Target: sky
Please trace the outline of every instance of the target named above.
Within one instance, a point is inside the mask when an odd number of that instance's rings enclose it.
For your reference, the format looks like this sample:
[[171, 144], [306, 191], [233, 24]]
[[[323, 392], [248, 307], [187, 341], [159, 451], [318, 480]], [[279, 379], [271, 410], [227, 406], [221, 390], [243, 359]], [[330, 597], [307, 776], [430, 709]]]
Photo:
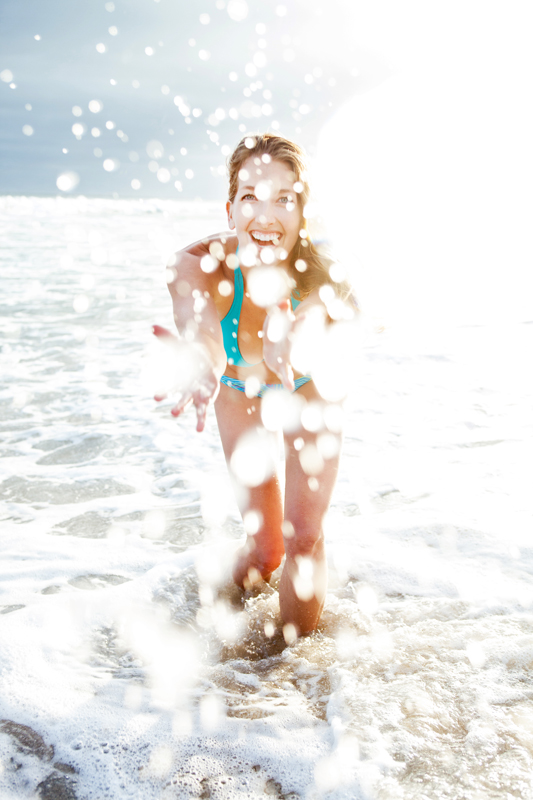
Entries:
[[349, 96], [382, 79], [388, 70], [384, 61], [358, 44], [343, 1], [287, 0], [283, 3], [253, 0], [193, 0], [185, 3], [174, 0], [84, 0], [83, 4], [65, 0], [2, 0], [0, 7], [0, 156], [2, 163], [0, 194], [56, 194], [59, 175], [73, 171], [80, 179], [74, 191], [90, 196], [148, 196], [217, 199], [225, 194], [225, 163], [228, 149], [232, 149], [245, 132], [273, 130], [294, 138], [313, 151], [321, 125]]
[[337, 254], [346, 262], [369, 306], [389, 318], [427, 320], [533, 320], [533, 239], [530, 232], [533, 215], [533, 59], [530, 0], [197, 0], [83, 0], [1, 0], [0, 9], [0, 194], [175, 198], [226, 201], [226, 157], [245, 132], [277, 131], [301, 143], [310, 153], [319, 203], [311, 213], [322, 219]]

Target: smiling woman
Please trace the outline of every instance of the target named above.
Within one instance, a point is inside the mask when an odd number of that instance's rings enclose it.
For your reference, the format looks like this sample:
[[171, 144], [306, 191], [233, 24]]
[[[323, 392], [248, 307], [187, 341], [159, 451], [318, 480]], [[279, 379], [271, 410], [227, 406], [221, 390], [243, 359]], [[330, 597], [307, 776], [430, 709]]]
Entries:
[[[230, 232], [212, 235], [176, 254], [169, 285], [179, 337], [155, 325], [154, 333], [170, 347], [170, 366], [180, 374], [173, 388], [179, 395], [172, 412], [177, 417], [192, 403], [196, 407], [198, 432], [204, 429], [207, 406], [213, 402], [228, 467], [234, 481], [248, 539], [239, 552], [232, 577], [243, 590], [267, 580], [286, 555], [279, 591], [281, 616], [287, 641], [317, 628], [326, 592], [326, 568], [322, 524], [336, 479], [342, 434], [341, 406], [320, 394], [312, 377], [313, 363], [308, 350], [319, 348], [321, 339], [339, 343], [339, 337], [330, 335], [333, 326], [355, 319], [356, 306], [351, 287], [342, 280], [343, 271], [311, 242], [303, 213], [310, 194], [304, 153], [296, 144], [276, 135], [245, 136], [229, 159], [229, 195], [226, 207]], [[276, 437], [283, 433], [285, 445], [285, 497], [282, 496]], [[278, 419], [271, 411], [277, 403]]]

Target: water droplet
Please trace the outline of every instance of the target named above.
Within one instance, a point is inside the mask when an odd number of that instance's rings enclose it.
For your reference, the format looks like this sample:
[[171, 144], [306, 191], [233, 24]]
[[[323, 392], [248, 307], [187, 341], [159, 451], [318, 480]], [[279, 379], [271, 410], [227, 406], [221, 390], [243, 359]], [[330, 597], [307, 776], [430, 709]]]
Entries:
[[164, 168], [160, 168], [157, 172], [157, 177], [160, 182], [165, 183], [169, 182], [171, 177], [170, 171], [168, 169]]
[[10, 69], [5, 69], [0, 72], [0, 78], [3, 82], [10, 83], [13, 79], [13, 74]]
[[244, 0], [230, 0], [227, 7], [227, 12], [230, 18], [235, 21], [239, 22], [243, 20], [247, 17], [248, 13], [248, 3]]
[[105, 53], [107, 49], [105, 44], [103, 43], [98, 43], [96, 46], [97, 53], [98, 52], [102, 54]]
[[108, 31], [110, 35], [115, 36], [118, 34], [118, 29], [116, 26], [113, 26], [109, 27]]
[[155, 52], [153, 48], [149, 46], [147, 46], [144, 51], [147, 56], [152, 56], [154, 53]]
[[209, 24], [210, 20], [210, 16], [206, 13], [202, 13], [199, 18], [200, 23], [204, 25], [205, 25]]
[[112, 172], [117, 170], [120, 165], [119, 161], [116, 159], [109, 158], [104, 160], [103, 165], [104, 170], [108, 172]]
[[24, 135], [29, 136], [33, 135], [34, 131], [33, 127], [27, 124], [22, 127], [22, 131]]
[[146, 147], [146, 151], [148, 155], [151, 159], [161, 159], [164, 155], [164, 146], [160, 141], [156, 140], [152, 140], [147, 143]]
[[87, 295], [81, 294], [83, 295], [78, 295], [74, 298], [73, 302], [73, 306], [74, 310], [78, 313], [84, 313], [89, 307], [90, 301]]

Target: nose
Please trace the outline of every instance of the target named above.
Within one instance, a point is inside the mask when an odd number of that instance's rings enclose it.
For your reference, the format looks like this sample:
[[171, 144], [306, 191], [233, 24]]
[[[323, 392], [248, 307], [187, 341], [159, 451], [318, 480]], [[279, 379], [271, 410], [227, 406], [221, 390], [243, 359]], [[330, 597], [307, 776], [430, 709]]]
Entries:
[[269, 225], [274, 223], [276, 218], [274, 211], [274, 207], [272, 203], [268, 201], [264, 201], [260, 209], [260, 212], [257, 218], [259, 224], [264, 225]]

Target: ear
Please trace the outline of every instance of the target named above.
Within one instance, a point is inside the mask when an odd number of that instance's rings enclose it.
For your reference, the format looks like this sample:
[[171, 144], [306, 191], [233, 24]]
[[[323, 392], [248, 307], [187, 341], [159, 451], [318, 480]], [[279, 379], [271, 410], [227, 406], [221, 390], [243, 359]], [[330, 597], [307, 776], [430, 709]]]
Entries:
[[226, 209], [228, 221], [228, 225], [230, 230], [234, 230], [235, 228], [235, 223], [233, 219], [233, 204], [229, 200], [226, 204]]

